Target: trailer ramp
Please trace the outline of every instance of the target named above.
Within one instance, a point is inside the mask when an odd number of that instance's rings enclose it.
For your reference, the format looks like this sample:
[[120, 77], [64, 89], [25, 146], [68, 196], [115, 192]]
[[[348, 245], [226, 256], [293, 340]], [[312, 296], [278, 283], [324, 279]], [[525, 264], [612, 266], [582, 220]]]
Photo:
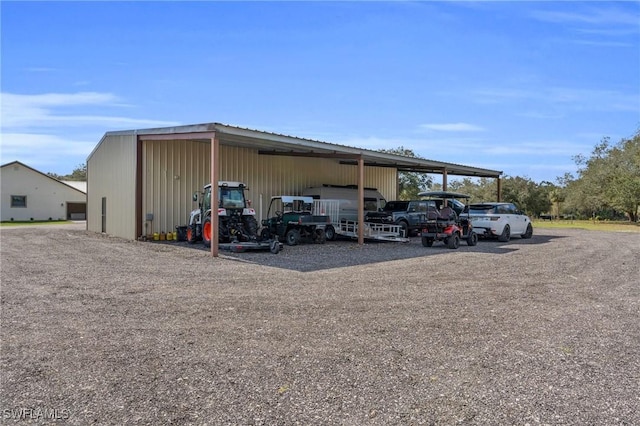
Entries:
[[[342, 200], [334, 199], [322, 199], [320, 200], [314, 200], [314, 214], [321, 215], [326, 215], [330, 217], [330, 225], [332, 225], [336, 234], [352, 238], [358, 238], [358, 222], [342, 218], [340, 205]], [[410, 240], [407, 236], [403, 235], [402, 227], [400, 225], [384, 224], [365, 222], [363, 232], [365, 239], [369, 239], [396, 242], [409, 242]]]

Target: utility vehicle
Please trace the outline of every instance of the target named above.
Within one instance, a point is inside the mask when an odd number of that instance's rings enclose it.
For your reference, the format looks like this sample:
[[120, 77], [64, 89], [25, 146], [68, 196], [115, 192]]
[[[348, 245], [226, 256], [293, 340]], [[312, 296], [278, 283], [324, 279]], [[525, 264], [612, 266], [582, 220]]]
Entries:
[[[427, 200], [432, 200], [433, 204], [428, 209], [426, 215], [426, 219], [422, 226], [421, 237], [422, 246], [431, 247], [435, 241], [442, 241], [451, 249], [458, 249], [461, 240], [465, 240], [469, 246], [475, 246], [478, 241], [478, 236], [475, 232], [469, 219], [468, 206], [469, 195], [445, 191], [430, 191], [417, 194]], [[464, 203], [459, 200], [464, 199]]]

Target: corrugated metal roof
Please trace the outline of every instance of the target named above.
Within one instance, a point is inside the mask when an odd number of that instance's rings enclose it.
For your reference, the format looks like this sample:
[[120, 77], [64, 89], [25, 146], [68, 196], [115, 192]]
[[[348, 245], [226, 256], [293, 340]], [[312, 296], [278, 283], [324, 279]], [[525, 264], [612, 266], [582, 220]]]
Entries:
[[231, 145], [256, 149], [263, 155], [311, 156], [336, 158], [345, 164], [355, 164], [358, 157], [362, 157], [366, 166], [391, 167], [406, 172], [441, 173], [445, 172], [449, 175], [484, 177], [500, 177], [501, 171], [462, 165], [454, 163], [409, 157], [331, 143], [217, 123], [205, 123], [192, 125], [110, 132], [105, 135], [133, 135], [140, 136], [142, 140], [173, 139], [187, 139], [208, 142], [215, 133], [222, 145]]

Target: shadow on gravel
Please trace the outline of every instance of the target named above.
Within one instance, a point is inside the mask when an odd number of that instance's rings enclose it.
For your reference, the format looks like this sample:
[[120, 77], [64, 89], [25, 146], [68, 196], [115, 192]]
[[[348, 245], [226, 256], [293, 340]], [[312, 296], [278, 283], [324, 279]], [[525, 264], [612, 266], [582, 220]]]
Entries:
[[[442, 242], [436, 242], [433, 247], [429, 248], [422, 246], [420, 237], [411, 238], [411, 242], [405, 243], [366, 241], [363, 246], [359, 246], [355, 241], [344, 239], [328, 242], [324, 244], [302, 244], [295, 246], [285, 246], [279, 254], [273, 254], [268, 251], [250, 251], [242, 253], [236, 253], [228, 251], [220, 251], [220, 257], [230, 260], [304, 272], [371, 264], [390, 261], [422, 257], [427, 258], [435, 256], [453, 254], [461, 256], [467, 253], [505, 254], [517, 251], [519, 246], [528, 245], [541, 245], [563, 236], [535, 235], [530, 239], [521, 239], [517, 237], [506, 243], [502, 243], [495, 240], [480, 240], [476, 246], [470, 247], [463, 241], [457, 250], [448, 249]], [[209, 251], [201, 243], [192, 245], [183, 242], [175, 243], [168, 244], [179, 244], [196, 250]]]

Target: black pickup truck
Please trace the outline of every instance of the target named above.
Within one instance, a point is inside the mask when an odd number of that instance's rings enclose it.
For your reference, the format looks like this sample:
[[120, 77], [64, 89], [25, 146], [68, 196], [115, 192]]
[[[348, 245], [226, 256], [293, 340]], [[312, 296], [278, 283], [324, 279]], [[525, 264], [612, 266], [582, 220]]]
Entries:
[[408, 201], [388, 201], [382, 210], [377, 212], [368, 212], [365, 216], [365, 222], [379, 223], [400, 225], [402, 227], [403, 235], [407, 237], [411, 236], [417, 233], [421, 228], [426, 219], [426, 214], [428, 207], [435, 208], [437, 204], [432, 200], [412, 200]]

